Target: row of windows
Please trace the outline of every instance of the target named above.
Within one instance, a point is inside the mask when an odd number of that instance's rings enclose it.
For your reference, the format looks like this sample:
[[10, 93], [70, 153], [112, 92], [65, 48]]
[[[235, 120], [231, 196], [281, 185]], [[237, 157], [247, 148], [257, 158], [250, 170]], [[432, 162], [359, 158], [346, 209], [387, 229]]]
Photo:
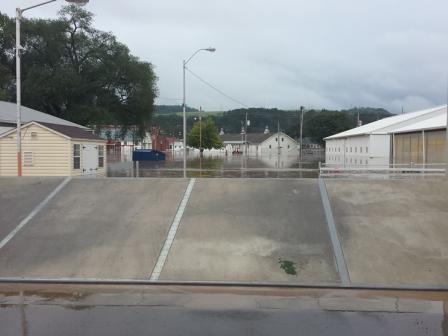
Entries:
[[[348, 153], [348, 152], [353, 153], [353, 152], [356, 153], [363, 153], [363, 149], [365, 148], [365, 153], [368, 153], [368, 146], [362, 147], [363, 146], [355, 147], [357, 146], [353, 147], [352, 146], [350, 147], [345, 147], [345, 152]], [[328, 151], [331, 152], [336, 152], [340, 153], [341, 151], [341, 147], [328, 147]]]
[[[368, 165], [368, 161], [367, 159], [363, 160], [364, 159], [359, 159], [359, 161], [355, 158], [356, 159], [349, 158], [351, 159], [345, 158], [345, 163], [356, 164], [364, 165], [362, 164]], [[328, 159], [328, 161], [340, 162], [343, 161], [341, 156], [329, 156]]]

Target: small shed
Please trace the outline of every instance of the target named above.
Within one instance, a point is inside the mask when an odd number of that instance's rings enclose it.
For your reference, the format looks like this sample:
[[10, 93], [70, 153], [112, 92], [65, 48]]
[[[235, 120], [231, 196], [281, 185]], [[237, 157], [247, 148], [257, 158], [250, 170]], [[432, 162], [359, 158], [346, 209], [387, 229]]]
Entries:
[[[105, 154], [106, 140], [95, 135], [88, 129], [74, 126], [32, 121], [22, 126], [22, 176], [59, 176], [106, 175], [106, 158]], [[17, 167], [16, 128], [0, 134], [0, 176], [17, 176]]]

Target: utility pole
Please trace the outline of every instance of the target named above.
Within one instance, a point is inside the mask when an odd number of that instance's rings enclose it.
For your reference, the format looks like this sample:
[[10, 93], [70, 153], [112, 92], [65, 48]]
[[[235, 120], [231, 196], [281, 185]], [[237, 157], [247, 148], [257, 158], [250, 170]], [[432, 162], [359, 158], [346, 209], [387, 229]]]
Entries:
[[447, 179], [448, 177], [448, 75], [447, 78], [447, 88], [446, 86], [447, 94], [446, 98], [447, 100], [447, 122], [446, 129], [445, 146], [446, 162], [445, 171], [445, 175]]
[[278, 119], [278, 124], [277, 139], [278, 147], [277, 145], [278, 149], [278, 154], [280, 157], [281, 152], [280, 141], [280, 130], [279, 121]]
[[304, 110], [304, 106], [300, 106], [301, 117], [300, 118], [300, 153], [299, 158], [301, 163], [302, 162], [302, 158], [303, 140], [303, 124]]
[[248, 118], [247, 118], [248, 116], [246, 111], [245, 116], [245, 153], [246, 157], [248, 154], [248, 150], [247, 135]]
[[202, 157], [202, 107], [200, 107], [199, 112], [199, 120], [200, 136], [200, 144], [199, 148], [200, 152], [200, 157]]

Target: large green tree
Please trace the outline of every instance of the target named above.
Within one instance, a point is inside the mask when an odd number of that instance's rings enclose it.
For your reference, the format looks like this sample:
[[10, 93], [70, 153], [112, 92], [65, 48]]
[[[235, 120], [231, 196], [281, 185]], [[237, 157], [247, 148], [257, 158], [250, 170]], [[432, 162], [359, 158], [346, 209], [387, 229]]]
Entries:
[[209, 149], [216, 148], [214, 149], [222, 148], [223, 144], [220, 138], [216, 127], [212, 118], [209, 117], [204, 120], [199, 121], [194, 124], [191, 130], [187, 135], [187, 145], [191, 147], [202, 149]]
[[[117, 41], [114, 35], [95, 29], [93, 25], [93, 14], [72, 4], [63, 8], [57, 20], [34, 20], [24, 19], [22, 27], [22, 45], [24, 49], [22, 56], [23, 104], [30, 107], [85, 125], [117, 124], [125, 127], [136, 126], [140, 136], [148, 129], [154, 108], [153, 104], [157, 94], [156, 77], [151, 63], [144, 62], [133, 56], [125, 45]], [[0, 14], [0, 58], [0, 99], [15, 101], [15, 90], [14, 23], [12, 19]]]

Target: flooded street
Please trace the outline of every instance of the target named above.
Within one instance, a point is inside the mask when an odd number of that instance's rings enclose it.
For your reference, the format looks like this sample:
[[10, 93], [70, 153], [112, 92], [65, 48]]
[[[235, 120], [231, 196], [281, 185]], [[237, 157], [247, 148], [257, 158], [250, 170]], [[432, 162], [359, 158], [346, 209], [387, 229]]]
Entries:
[[[198, 152], [190, 153], [187, 159], [187, 177], [247, 178], [314, 178], [318, 177], [318, 171], [319, 161], [323, 161], [324, 157], [320, 153], [312, 154], [305, 154], [300, 162], [299, 154], [295, 155], [269, 155], [263, 156], [227, 155], [223, 152], [215, 151], [217, 152], [205, 152], [202, 159]], [[183, 177], [183, 159], [182, 152], [166, 152], [166, 161], [148, 161], [132, 163], [132, 150], [123, 150], [120, 152], [108, 152], [108, 162], [107, 177]]]

